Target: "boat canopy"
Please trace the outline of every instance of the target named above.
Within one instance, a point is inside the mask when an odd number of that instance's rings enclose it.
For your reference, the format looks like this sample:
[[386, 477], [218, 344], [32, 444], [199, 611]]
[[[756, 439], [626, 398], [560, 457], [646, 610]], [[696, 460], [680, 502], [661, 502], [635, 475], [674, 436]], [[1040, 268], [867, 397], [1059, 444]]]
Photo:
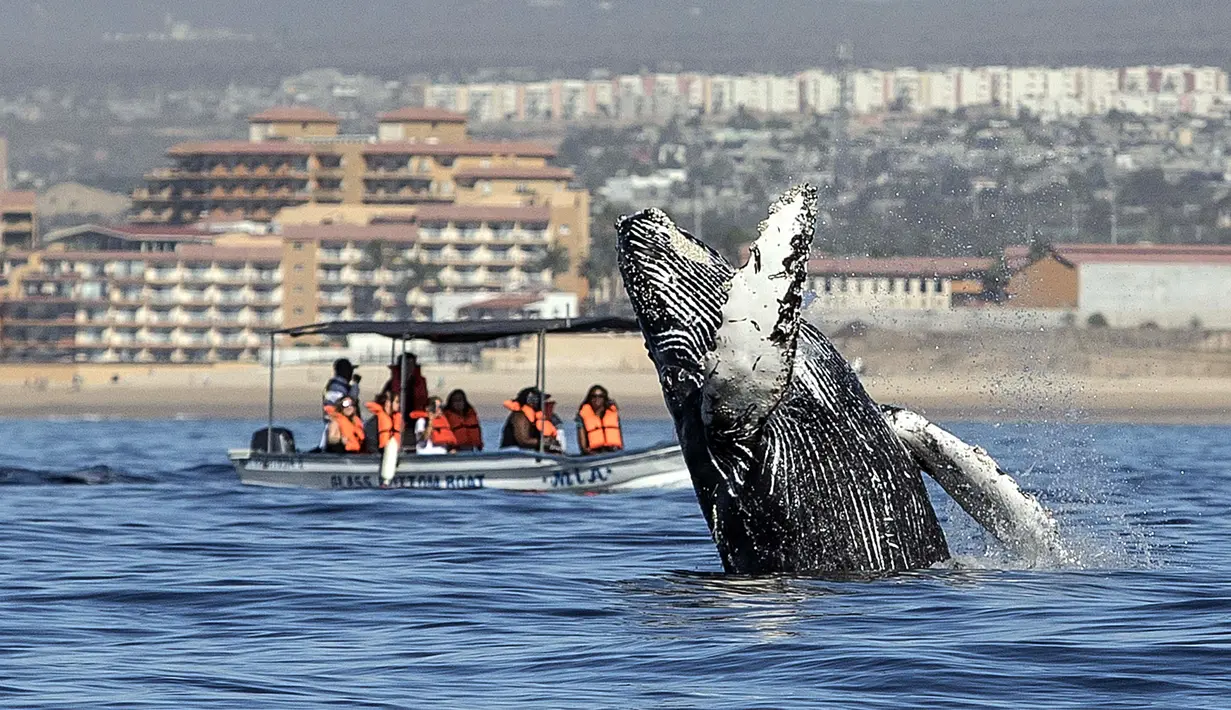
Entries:
[[616, 316], [594, 316], [572, 318], [448, 321], [332, 321], [281, 329], [273, 332], [294, 337], [313, 335], [338, 336], [345, 335], [374, 334], [401, 340], [420, 340], [436, 343], [476, 343], [523, 335], [560, 333], [640, 332], [636, 319]]

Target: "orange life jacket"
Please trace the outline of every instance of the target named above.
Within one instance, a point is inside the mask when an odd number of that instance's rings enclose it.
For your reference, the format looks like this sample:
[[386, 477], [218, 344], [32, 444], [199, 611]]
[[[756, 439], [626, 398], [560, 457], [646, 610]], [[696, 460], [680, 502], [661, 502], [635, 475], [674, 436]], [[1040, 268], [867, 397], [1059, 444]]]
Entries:
[[357, 415], [349, 417], [338, 411], [332, 411], [330, 415], [331, 420], [338, 425], [345, 451], [349, 453], [357, 453], [362, 451], [365, 435], [362, 419]]
[[367, 402], [365, 406], [376, 417], [379, 434], [378, 442], [380, 450], [383, 451], [391, 437], [395, 434], [401, 437], [403, 426], [403, 416], [391, 416], [378, 402]]
[[519, 404], [514, 400], [508, 400], [503, 403], [506, 408], [514, 412], [520, 412], [546, 437], [555, 437], [557, 434], [557, 430], [554, 424], [549, 420], [545, 418], [542, 412], [536, 410], [529, 405], [523, 405]]
[[608, 450], [619, 450], [623, 449], [621, 430], [617, 408], [614, 402], [609, 402], [601, 419], [587, 401], [579, 410], [579, 414], [586, 433], [587, 449], [591, 451]]
[[470, 407], [465, 414], [459, 415], [451, 410], [445, 409], [444, 414], [457, 441], [458, 450], [482, 450], [482, 434], [477, 414], [474, 409]]
[[[443, 414], [439, 414], [431, 418], [429, 425], [430, 429], [430, 441], [435, 445], [451, 449], [458, 449], [458, 441], [452, 430], [448, 418]], [[410, 413], [411, 419], [427, 419], [430, 415], [425, 411], [416, 410]]]

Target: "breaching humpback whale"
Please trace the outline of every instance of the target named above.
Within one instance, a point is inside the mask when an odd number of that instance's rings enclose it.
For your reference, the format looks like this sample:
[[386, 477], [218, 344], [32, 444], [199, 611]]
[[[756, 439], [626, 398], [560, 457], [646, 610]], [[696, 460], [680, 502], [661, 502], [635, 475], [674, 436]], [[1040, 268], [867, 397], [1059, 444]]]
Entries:
[[800, 311], [807, 259], [815, 226], [816, 192], [807, 185], [792, 188], [773, 204], [743, 267], [738, 269], [654, 208], [621, 218], [617, 224], [619, 267], [672, 416], [699, 503], [727, 573], [786, 574], [881, 573], [926, 567], [950, 557], [946, 541], [919, 471], [928, 471], [977, 519], [1009, 544], [1051, 546], [1055, 532], [1051, 518], [980, 450], [969, 447], [915, 414], [874, 404], [847, 362], [816, 327], [802, 319]]

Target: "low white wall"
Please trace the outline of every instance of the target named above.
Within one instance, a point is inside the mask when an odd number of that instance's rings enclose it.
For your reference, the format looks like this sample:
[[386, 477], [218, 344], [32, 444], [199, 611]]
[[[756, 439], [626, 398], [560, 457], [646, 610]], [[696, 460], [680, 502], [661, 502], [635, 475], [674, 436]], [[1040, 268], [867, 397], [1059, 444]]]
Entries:
[[982, 329], [999, 330], [1032, 330], [1061, 328], [1074, 324], [1073, 312], [1060, 309], [1015, 309], [989, 307], [985, 308], [958, 308], [942, 310], [884, 309], [839, 311], [816, 309], [805, 310], [805, 317], [828, 333], [852, 321], [859, 321], [876, 328], [917, 332], [957, 332]]

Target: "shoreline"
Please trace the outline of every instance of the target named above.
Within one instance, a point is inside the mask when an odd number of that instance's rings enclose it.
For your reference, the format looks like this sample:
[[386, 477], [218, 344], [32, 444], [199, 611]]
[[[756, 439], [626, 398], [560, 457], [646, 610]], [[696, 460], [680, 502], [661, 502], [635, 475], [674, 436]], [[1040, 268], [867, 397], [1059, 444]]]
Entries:
[[[862, 381], [874, 400], [906, 407], [939, 421], [1111, 423], [1231, 425], [1231, 377], [1103, 377], [1021, 372], [1006, 373], [972, 372], [962, 376], [922, 373], [866, 376]], [[249, 367], [203, 372], [175, 371], [128, 373], [113, 385], [106, 377], [85, 382], [77, 392], [67, 381], [54, 381], [41, 391], [19, 382], [0, 382], [0, 420], [24, 419], [55, 420], [265, 419], [268, 405], [267, 370]], [[598, 378], [590, 371], [564, 370], [551, 373], [548, 385], [561, 416], [571, 417], [583, 392], [596, 381], [608, 387], [627, 419], [669, 419], [655, 373], [644, 371], [607, 372]], [[426, 373], [432, 393], [444, 395], [453, 388], [463, 388], [484, 420], [505, 416], [502, 401], [533, 380], [532, 373], [517, 371], [481, 371], [455, 366], [435, 366]], [[328, 371], [320, 367], [289, 367], [275, 379], [275, 420], [311, 419], [319, 416], [319, 396]], [[362, 382], [362, 396], [372, 396], [381, 384]]]

